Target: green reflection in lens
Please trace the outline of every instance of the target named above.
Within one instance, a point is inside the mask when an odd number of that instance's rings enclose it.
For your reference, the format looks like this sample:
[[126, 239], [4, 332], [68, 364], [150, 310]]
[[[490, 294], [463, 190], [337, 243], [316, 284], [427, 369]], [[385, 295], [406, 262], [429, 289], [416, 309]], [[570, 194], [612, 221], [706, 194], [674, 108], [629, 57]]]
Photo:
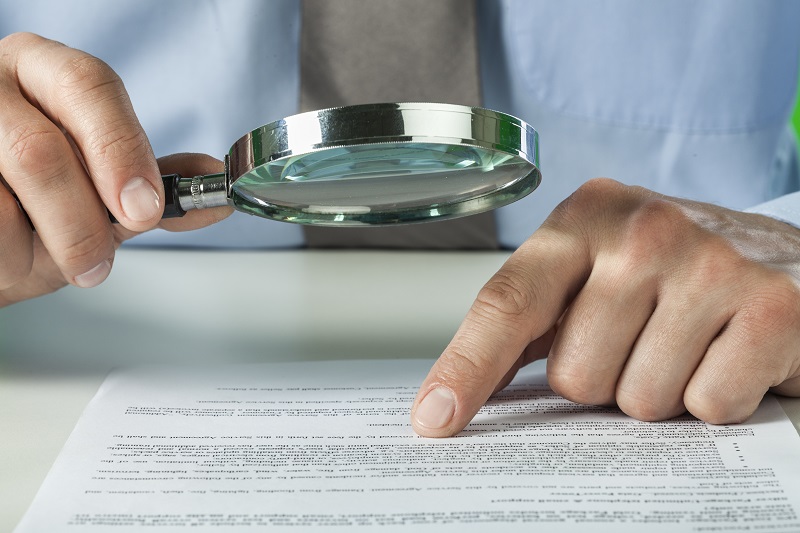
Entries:
[[495, 150], [471, 146], [414, 142], [361, 145], [328, 149], [279, 159], [260, 166], [233, 182], [231, 199], [238, 208], [252, 214], [298, 223], [336, 225], [389, 224], [413, 222], [434, 218], [450, 218], [483, 211], [507, 204], [527, 194], [538, 185], [540, 177], [534, 166], [520, 157]]

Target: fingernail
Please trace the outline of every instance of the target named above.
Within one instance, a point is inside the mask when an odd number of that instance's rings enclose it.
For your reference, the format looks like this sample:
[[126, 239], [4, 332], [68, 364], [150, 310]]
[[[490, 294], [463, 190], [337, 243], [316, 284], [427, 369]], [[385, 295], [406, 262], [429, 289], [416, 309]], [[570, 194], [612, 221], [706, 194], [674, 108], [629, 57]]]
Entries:
[[151, 184], [145, 179], [141, 177], [135, 177], [128, 182], [123, 188], [120, 194], [120, 202], [125, 215], [130, 219], [136, 221], [146, 221], [151, 219], [156, 216], [160, 208], [160, 202], [158, 194]]
[[438, 429], [447, 425], [451, 420], [455, 410], [455, 400], [453, 394], [449, 389], [442, 387], [437, 387], [430, 391], [421, 402], [417, 408], [415, 415], [417, 423], [424, 427], [431, 429]]
[[97, 286], [107, 278], [111, 270], [111, 260], [105, 260], [88, 271], [75, 277], [75, 284], [83, 288], [89, 288]]

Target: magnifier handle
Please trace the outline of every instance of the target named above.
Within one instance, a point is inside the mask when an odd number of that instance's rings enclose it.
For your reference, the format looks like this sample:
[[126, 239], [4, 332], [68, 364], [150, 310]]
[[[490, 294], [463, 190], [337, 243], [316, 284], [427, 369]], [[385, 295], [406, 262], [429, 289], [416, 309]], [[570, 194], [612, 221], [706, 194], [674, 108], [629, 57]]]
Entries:
[[187, 211], [181, 207], [179, 199], [179, 187], [180, 181], [184, 178], [179, 174], [172, 174], [168, 175], [162, 175], [162, 179], [165, 193], [165, 204], [162, 219], [183, 217]]
[[[162, 175], [165, 194], [165, 204], [162, 219], [183, 217], [188, 210], [223, 206], [228, 204], [226, 189], [226, 177], [224, 173], [197, 176], [188, 179], [179, 174]], [[112, 222], [118, 222], [109, 211], [109, 217]]]
[[[179, 174], [161, 175], [165, 193], [165, 204], [162, 219], [183, 217], [188, 210], [227, 205], [227, 197], [225, 185], [226, 181], [225, 174], [215, 174], [185, 178]], [[19, 202], [14, 192], [10, 190], [11, 194], [17, 202], [22, 212], [26, 217], [31, 228], [35, 231], [32, 221]], [[113, 223], [119, 223], [112, 213], [108, 211], [109, 220]]]

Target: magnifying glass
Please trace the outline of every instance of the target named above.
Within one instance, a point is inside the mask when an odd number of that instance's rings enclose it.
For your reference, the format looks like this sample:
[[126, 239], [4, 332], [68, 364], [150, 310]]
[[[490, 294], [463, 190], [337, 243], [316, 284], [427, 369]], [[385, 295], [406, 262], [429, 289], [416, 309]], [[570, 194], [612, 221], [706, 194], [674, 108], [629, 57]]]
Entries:
[[513, 202], [532, 192], [540, 184], [538, 133], [524, 121], [504, 113], [459, 105], [431, 103], [389, 103], [349, 106], [299, 114], [259, 127], [238, 140], [225, 158], [225, 173], [186, 178], [179, 175], [163, 176], [166, 192], [165, 218], [182, 216], [189, 210], [229, 205], [246, 213], [280, 221], [327, 226], [390, 225], [452, 218], [490, 210]]

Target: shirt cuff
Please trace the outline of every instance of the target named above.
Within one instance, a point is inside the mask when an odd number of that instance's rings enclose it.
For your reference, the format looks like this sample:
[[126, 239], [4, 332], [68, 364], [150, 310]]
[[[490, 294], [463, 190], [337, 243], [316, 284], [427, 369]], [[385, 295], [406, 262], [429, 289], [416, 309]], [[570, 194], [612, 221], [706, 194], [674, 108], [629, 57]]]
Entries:
[[779, 220], [794, 226], [800, 228], [800, 192], [794, 192], [747, 209], [744, 212], [760, 214]]

